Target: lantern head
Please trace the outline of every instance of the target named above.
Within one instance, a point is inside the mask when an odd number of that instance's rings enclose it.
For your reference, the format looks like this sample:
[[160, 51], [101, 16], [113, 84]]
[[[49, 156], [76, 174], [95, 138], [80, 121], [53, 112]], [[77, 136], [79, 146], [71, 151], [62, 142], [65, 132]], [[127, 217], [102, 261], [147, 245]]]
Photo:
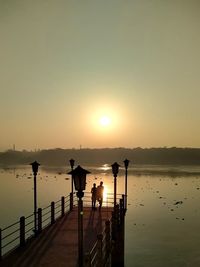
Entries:
[[127, 170], [128, 168], [128, 166], [130, 161], [127, 159], [124, 160], [124, 165]]
[[38, 167], [41, 165], [36, 161], [35, 161], [29, 165], [32, 165], [32, 170], [35, 176], [36, 174], [37, 176], [38, 171]]
[[76, 168], [67, 174], [71, 174], [73, 178], [75, 189], [76, 190], [80, 192], [81, 191], [85, 190], [86, 182], [86, 175], [90, 173], [90, 172], [84, 169], [79, 165], [78, 164], [77, 168]]
[[117, 176], [119, 169], [120, 165], [116, 162], [110, 166], [112, 166], [112, 171], [114, 176]]

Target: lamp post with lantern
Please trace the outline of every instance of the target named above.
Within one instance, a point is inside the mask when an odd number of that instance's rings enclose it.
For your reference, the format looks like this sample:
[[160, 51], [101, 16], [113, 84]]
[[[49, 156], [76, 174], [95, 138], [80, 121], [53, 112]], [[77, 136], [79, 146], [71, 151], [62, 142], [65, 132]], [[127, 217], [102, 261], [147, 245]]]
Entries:
[[[71, 170], [72, 172], [74, 167], [75, 161], [74, 159], [70, 159], [69, 161], [70, 162]], [[73, 197], [73, 174], [71, 177], [71, 191]]]
[[40, 165], [37, 161], [35, 161], [29, 165], [32, 165], [32, 169], [34, 177], [34, 227], [35, 235], [37, 235], [37, 188], [36, 179], [38, 171], [38, 169]]
[[124, 160], [125, 172], [125, 212], [127, 209], [127, 197], [128, 199], [127, 190], [127, 181], [128, 167], [130, 161], [127, 159]]
[[114, 211], [116, 207], [116, 201], [117, 187], [117, 182], [116, 180], [120, 165], [116, 162], [111, 165], [112, 169], [112, 171], [114, 178]]
[[75, 189], [77, 191], [78, 203], [78, 265], [79, 267], [83, 267], [83, 204], [82, 197], [84, 196], [84, 192], [86, 184], [86, 175], [90, 173], [90, 172], [84, 169], [79, 165], [75, 168], [75, 169], [68, 173], [69, 174], [71, 174], [73, 178]]

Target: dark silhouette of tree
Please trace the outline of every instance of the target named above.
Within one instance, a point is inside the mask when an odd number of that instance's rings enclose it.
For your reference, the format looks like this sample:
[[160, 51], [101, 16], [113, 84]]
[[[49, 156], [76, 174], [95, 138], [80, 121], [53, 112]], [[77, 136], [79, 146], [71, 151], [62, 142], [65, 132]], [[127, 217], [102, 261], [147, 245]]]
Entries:
[[24, 151], [19, 151], [9, 150], [5, 152], [0, 152], [0, 165], [7, 165], [28, 164], [36, 159], [43, 165], [47, 165], [64, 166], [68, 165], [68, 159], [73, 158], [80, 164], [102, 164], [106, 163], [110, 164], [116, 161], [122, 162], [126, 157], [134, 164], [161, 164], [168, 165], [166, 164], [183, 165], [200, 165], [200, 148], [178, 148], [174, 147], [168, 148], [142, 148], [138, 147], [133, 149], [123, 148], [114, 148], [92, 149], [87, 148], [83, 149], [62, 149], [60, 148], [35, 151], [37, 152], [22, 150]]

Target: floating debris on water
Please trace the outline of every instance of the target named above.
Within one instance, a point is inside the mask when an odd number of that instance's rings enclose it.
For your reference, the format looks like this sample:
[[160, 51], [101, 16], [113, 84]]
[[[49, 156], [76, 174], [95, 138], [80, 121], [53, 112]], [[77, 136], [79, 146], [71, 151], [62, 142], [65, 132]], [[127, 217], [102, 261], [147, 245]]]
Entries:
[[178, 202], [174, 203], [174, 205], [183, 204], [183, 201], [176, 201]]

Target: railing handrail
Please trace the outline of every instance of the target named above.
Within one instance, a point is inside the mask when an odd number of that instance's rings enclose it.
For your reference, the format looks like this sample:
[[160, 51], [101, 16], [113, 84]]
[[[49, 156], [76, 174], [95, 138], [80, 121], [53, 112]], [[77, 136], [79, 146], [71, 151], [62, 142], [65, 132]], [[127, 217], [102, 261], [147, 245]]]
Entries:
[[[0, 260], [3, 255], [4, 255], [8, 253], [20, 245], [20, 242], [16, 245], [5, 252], [7, 253], [2, 253], [2, 250], [6, 248], [6, 247], [10, 245], [17, 240], [20, 240], [20, 220], [19, 220], [10, 225], [1, 229], [0, 230]], [[34, 213], [33, 213], [23, 218], [25, 221], [29, 220], [29, 221], [25, 223], [24, 228], [25, 226], [24, 232], [26, 237], [25, 240], [29, 239], [35, 235], [34, 231], [34, 227], [27, 229], [26, 230], [27, 226], [28, 226], [34, 223], [34, 219], [30, 221], [30, 217], [34, 217]], [[54, 206], [54, 214], [55, 220], [56, 220], [62, 216], [62, 204], [59, 205], [59, 202], [62, 202], [62, 200], [56, 200]], [[65, 213], [69, 211], [70, 203], [70, 194], [66, 196], [64, 196], [64, 205]], [[51, 204], [47, 206], [42, 208], [43, 211], [49, 209], [46, 213], [42, 214], [43, 218], [51, 213]], [[52, 221], [46, 222], [51, 219], [51, 216], [49, 216], [43, 220], [43, 223], [46, 223], [44, 228], [46, 228], [51, 222]], [[6, 230], [10, 232], [5, 235], [4, 236], [4, 231], [6, 234]], [[13, 229], [13, 227], [16, 228], [17, 226], [17, 229]], [[29, 233], [30, 233], [27, 237], [26, 235]], [[14, 237], [11, 239], [12, 235]], [[17, 236], [15, 235], [19, 233]], [[60, 215], [57, 214], [61, 213]]]
[[16, 225], [20, 222], [18, 221], [6, 227], [1, 229], [2, 232], [14, 226], [15, 225]]
[[[45, 224], [43, 228], [45, 228], [51, 224], [52, 224], [58, 219], [71, 210], [71, 207], [76, 206], [76, 204], [73, 204], [74, 195], [76, 199], [75, 191], [73, 194], [71, 192], [68, 196], [61, 197], [61, 199], [51, 203], [51, 204], [45, 207], [41, 208], [41, 212], [46, 210], [46, 212], [42, 214], [41, 223]], [[20, 240], [21, 236], [20, 234], [21, 228], [20, 224], [21, 216], [20, 220], [2, 229], [0, 229], [0, 259], [2, 255], [2, 249], [3, 249], [18, 239]], [[24, 218], [24, 226], [23, 233], [25, 241], [29, 239], [35, 235], [34, 227], [27, 229], [27, 226], [29, 226], [34, 223], [34, 219], [30, 220], [34, 215], [34, 213], [22, 218]], [[89, 201], [91, 204], [91, 193], [89, 192], [85, 192], [84, 199], [84, 203], [88, 203]], [[107, 197], [107, 201], [104, 201], [103, 205], [107, 207], [111, 204], [113, 205], [113, 201], [108, 201], [108, 199], [113, 199], [113, 197]], [[18, 244], [13, 247], [5, 253], [3, 254], [7, 254], [7, 253], [20, 245], [19, 241]], [[10, 232], [3, 236], [4, 232], [12, 229], [14, 227], [14, 228], [18, 227], [17, 229], [13, 229], [14, 230]], [[113, 195], [112, 193], [108, 193], [109, 196]], [[14, 237], [11, 241], [10, 237], [12, 236]], [[16, 236], [16, 235], [19, 231], [19, 235]], [[118, 196], [121, 195], [122, 194], [118, 194], [116, 195]], [[90, 201], [87, 199], [90, 198]], [[52, 203], [53, 203], [53, 207], [52, 208]], [[6, 243], [5, 240], [6, 240], [8, 241]], [[117, 196], [117, 198], [117, 200], [119, 199]], [[50, 214], [50, 216], [46, 216]], [[38, 215], [38, 210], [37, 213]], [[29, 220], [28, 222], [26, 221]]]
[[[107, 221], [108, 223], [107, 225], [106, 223], [101, 233], [101, 239], [98, 239], [98, 234], [97, 236], [97, 240], [94, 244], [90, 251], [88, 251], [85, 255], [85, 263], [87, 267], [100, 266], [106, 266], [107, 263], [109, 259], [109, 255], [110, 255], [112, 249], [112, 245], [111, 240], [113, 239], [115, 240], [117, 227], [122, 226], [123, 226], [124, 222], [125, 208], [124, 203], [124, 199], [125, 195], [122, 194], [120, 199], [116, 206], [116, 209], [112, 211], [112, 216], [111, 220]], [[98, 242], [101, 242], [99, 246], [98, 247]]]
[[[108, 258], [107, 257], [106, 253], [110, 254], [109, 253], [106, 249], [108, 245], [110, 247], [111, 242], [110, 227], [110, 222], [108, 219], [108, 225], [105, 224], [105, 225], [101, 233], [97, 235], [97, 239], [93, 246], [89, 252], [85, 253], [85, 256], [87, 260], [86, 266], [98, 266], [100, 260], [103, 264], [105, 264]], [[106, 229], [107, 225], [109, 227], [109, 231], [107, 233]], [[106, 243], [109, 242], [109, 245]], [[100, 266], [104, 266], [105, 265], [100, 265]], [[100, 245], [99, 243], [100, 241]], [[100, 248], [100, 252], [99, 250]]]

